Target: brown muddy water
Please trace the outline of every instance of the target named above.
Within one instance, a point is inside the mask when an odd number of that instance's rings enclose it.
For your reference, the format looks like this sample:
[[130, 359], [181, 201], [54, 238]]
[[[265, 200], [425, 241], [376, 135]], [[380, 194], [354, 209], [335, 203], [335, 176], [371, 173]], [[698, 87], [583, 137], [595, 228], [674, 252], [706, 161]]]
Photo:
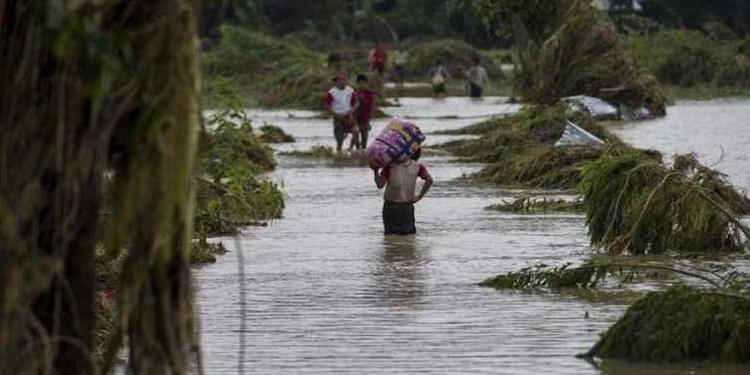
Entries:
[[[281, 183], [288, 197], [284, 218], [265, 227], [249, 228], [241, 237], [223, 239], [230, 253], [196, 271], [204, 363], [207, 374], [238, 373], [241, 329], [245, 337], [242, 370], [246, 373], [269, 374], [448, 374], [471, 373], [506, 374], [748, 374], [750, 369], [737, 367], [655, 366], [609, 361], [598, 367], [574, 357], [587, 350], [626, 309], [624, 302], [589, 299], [570, 294], [530, 293], [485, 289], [475, 285], [486, 277], [540, 263], [557, 264], [582, 260], [590, 249], [582, 215], [515, 215], [484, 210], [485, 206], [526, 193], [515, 190], [472, 186], [456, 179], [479, 169], [482, 165], [454, 162], [450, 156], [427, 153], [422, 160], [436, 179], [435, 187], [416, 209], [418, 234], [410, 237], [383, 237], [380, 215], [382, 199], [367, 168], [334, 166], [332, 162], [279, 156], [279, 169], [270, 176]], [[696, 151], [704, 161], [718, 160], [724, 151], [719, 168], [732, 175], [741, 186], [750, 189], [750, 167], [747, 163], [750, 111], [750, 101], [678, 103], [664, 120], [618, 125], [618, 133], [635, 145], [671, 152]], [[456, 98], [441, 102], [406, 98], [391, 113], [416, 120], [425, 132], [463, 127], [493, 115], [512, 113], [517, 107], [504, 104], [498, 97], [479, 102]], [[255, 124], [275, 123], [296, 137], [297, 143], [277, 147], [281, 151], [333, 144], [331, 123], [304, 112], [252, 111]], [[428, 135], [427, 144], [441, 143], [454, 137]], [[240, 279], [244, 280], [246, 300], [243, 314], [240, 302]], [[243, 256], [244, 274], [238, 272], [238, 251]], [[386, 123], [383, 119], [374, 123], [374, 135]]]

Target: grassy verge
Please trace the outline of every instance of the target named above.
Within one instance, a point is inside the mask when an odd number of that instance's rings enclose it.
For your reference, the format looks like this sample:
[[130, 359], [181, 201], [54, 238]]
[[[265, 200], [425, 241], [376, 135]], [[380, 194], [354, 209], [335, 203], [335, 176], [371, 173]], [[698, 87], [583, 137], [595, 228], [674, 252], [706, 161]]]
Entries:
[[674, 101], [683, 100], [692, 100], [699, 101], [726, 98], [750, 98], [750, 92], [747, 88], [741, 87], [716, 86], [712, 85], [699, 85], [691, 87], [671, 86], [665, 86], [663, 89], [666, 95]]

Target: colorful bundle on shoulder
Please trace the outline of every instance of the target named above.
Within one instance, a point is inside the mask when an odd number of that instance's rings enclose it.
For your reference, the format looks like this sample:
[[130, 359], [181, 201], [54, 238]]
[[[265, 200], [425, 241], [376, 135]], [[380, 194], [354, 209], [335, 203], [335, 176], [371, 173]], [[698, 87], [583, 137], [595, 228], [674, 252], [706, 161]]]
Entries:
[[376, 138], [367, 149], [366, 152], [371, 164], [382, 168], [392, 163], [407, 159], [418, 150], [425, 137], [417, 125], [400, 119], [395, 119], [390, 122]]

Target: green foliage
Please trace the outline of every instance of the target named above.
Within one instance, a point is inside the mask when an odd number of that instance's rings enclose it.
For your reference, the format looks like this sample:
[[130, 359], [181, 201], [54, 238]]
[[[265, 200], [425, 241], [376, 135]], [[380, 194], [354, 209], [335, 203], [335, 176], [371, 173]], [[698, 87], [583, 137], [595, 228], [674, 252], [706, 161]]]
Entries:
[[744, 246], [742, 232], [747, 230], [738, 222], [739, 215], [749, 212], [750, 206], [746, 197], [736, 192], [719, 173], [701, 165], [691, 156], [677, 156], [673, 167], [668, 168], [658, 159], [637, 150], [616, 155], [605, 155], [585, 167], [580, 188], [584, 195], [584, 202], [587, 208], [587, 222], [592, 243], [612, 253], [653, 254], [672, 252], [729, 252], [741, 250]]
[[272, 150], [263, 144], [255, 134], [249, 120], [243, 111], [230, 107], [225, 110], [217, 112], [208, 120], [209, 132], [205, 133], [201, 139], [199, 157], [199, 184], [195, 223], [195, 227], [199, 234], [206, 236], [233, 234], [242, 226], [251, 225], [263, 220], [280, 218], [284, 207], [283, 195], [276, 184], [260, 176], [262, 172], [273, 169], [275, 165]]
[[260, 77], [271, 72], [282, 70], [283, 68], [296, 62], [316, 62], [320, 60], [318, 55], [311, 51], [295, 38], [276, 38], [263, 33], [232, 25], [222, 25], [221, 30], [221, 40], [217, 47], [203, 57], [204, 72], [210, 75], [231, 76], [245, 74], [255, 77]]
[[515, 155], [506, 160], [491, 164], [476, 175], [478, 180], [502, 185], [532, 187], [547, 189], [572, 189], [578, 184], [581, 178], [581, 172], [587, 164], [599, 158], [604, 150], [600, 148], [582, 147], [565, 147], [559, 148], [541, 145], [519, 155]]
[[228, 251], [221, 242], [207, 242], [205, 238], [202, 238], [196, 241], [193, 241], [190, 253], [190, 263], [193, 265], [199, 265], [216, 262], [216, 257], [227, 253]]
[[560, 199], [549, 199], [545, 196], [542, 200], [530, 197], [522, 197], [511, 201], [506, 201], [486, 207], [486, 209], [490, 210], [520, 214], [532, 214], [558, 212], [581, 212], [585, 208], [580, 200], [573, 201]]
[[434, 134], [443, 135], [480, 135], [487, 134], [501, 127], [509, 128], [513, 125], [501, 118], [492, 118], [479, 123], [456, 129], [443, 130], [434, 132]]
[[314, 146], [308, 151], [291, 151], [283, 154], [285, 155], [297, 157], [304, 157], [320, 159], [333, 159], [337, 157], [337, 153], [333, 148], [326, 146]]
[[551, 105], [564, 97], [582, 94], [601, 98], [613, 103], [626, 105], [631, 108], [646, 107], [655, 115], [665, 115], [666, 101], [655, 80], [637, 67], [632, 58], [628, 46], [620, 38], [614, 25], [607, 20], [587, 1], [567, 0], [563, 1], [543, 0], [528, 1], [512, 0], [482, 0], [474, 4], [488, 24], [500, 23], [499, 33], [508, 33], [512, 30], [516, 38], [516, 52], [521, 69], [516, 78], [516, 90], [526, 102]]
[[300, 158], [305, 158], [322, 160], [326, 160], [332, 162], [334, 166], [341, 167], [350, 167], [354, 166], [359, 167], [367, 166], [369, 162], [367, 157], [364, 153], [359, 151], [349, 152], [336, 152], [333, 148], [326, 146], [319, 146], [315, 145], [309, 150], [301, 151], [297, 150], [284, 153], [281, 154], [283, 155]]
[[273, 125], [269, 124], [265, 124], [258, 129], [261, 131], [260, 140], [266, 143], [291, 143], [295, 142], [294, 137], [286, 133], [280, 127]]
[[490, 55], [479, 50], [470, 44], [463, 41], [452, 39], [441, 39], [415, 44], [412, 48], [408, 50], [407, 73], [414, 77], [418, 77], [424, 79], [429, 69], [434, 66], [437, 59], [441, 59], [449, 69], [451, 74], [455, 78], [461, 78], [465, 77], [465, 73], [473, 64], [473, 58], [479, 57], [489, 76], [495, 79], [502, 77], [503, 74], [496, 60]]
[[221, 29], [221, 39], [217, 47], [204, 55], [203, 64], [204, 75], [210, 78], [204, 96], [211, 97], [216, 86], [214, 82], [223, 78], [236, 91], [246, 97], [252, 97], [263, 105], [269, 107], [288, 107], [312, 109], [323, 109], [322, 95], [329, 87], [332, 74], [324, 68], [323, 55], [310, 50], [298, 40], [292, 37], [277, 38], [237, 26], [223, 25]]
[[521, 271], [502, 274], [482, 281], [479, 285], [483, 287], [489, 287], [499, 289], [556, 289], [577, 288], [581, 289], [594, 288], [607, 275], [608, 271], [607, 267], [598, 267], [590, 263], [581, 266], [573, 267], [570, 263], [559, 267], [552, 267], [545, 265], [538, 265], [534, 267], [522, 269]]
[[687, 361], [750, 362], [750, 300], [746, 297], [682, 286], [678, 286], [663, 292], [654, 292], [633, 304], [616, 324], [608, 330], [586, 356], [593, 357], [614, 358], [648, 362], [683, 362]]
[[[552, 106], [528, 106], [516, 116], [490, 120], [455, 132], [481, 136], [479, 138], [453, 142], [444, 146], [450, 151], [469, 160], [491, 163], [473, 177], [479, 180], [497, 184], [544, 188], [556, 188], [567, 189], [574, 188], [580, 180], [580, 172], [585, 165], [601, 156], [605, 149], [599, 147], [554, 147], [555, 143], [563, 133], [565, 128], [565, 120], [569, 118], [565, 104]], [[585, 116], [576, 114], [570, 119], [598, 137], [608, 142], [614, 147], [622, 147], [622, 143], [602, 126]]]
[[662, 83], [687, 87], [699, 85], [710, 85], [736, 87], [747, 87], [750, 83], [750, 55], [743, 46], [747, 43], [734, 37], [727, 31], [720, 28], [703, 32], [692, 30], [664, 30], [646, 36], [634, 35], [628, 36], [636, 60], [645, 68], [656, 76]]
[[678, 28], [699, 29], [708, 22], [719, 22], [736, 34], [745, 35], [750, 31], [750, 26], [747, 21], [750, 17], [750, 3], [744, 0], [641, 0], [644, 15], [662, 24], [672, 27]]
[[470, 3], [474, 8], [477, 14], [487, 26], [499, 34], [507, 37], [514, 36], [517, 41], [528, 38], [539, 46], [548, 36], [552, 34], [559, 23], [576, 0], [553, 1], [549, 0], [479, 0], [471, 2], [464, 0], [458, 0], [459, 3], [463, 2]]

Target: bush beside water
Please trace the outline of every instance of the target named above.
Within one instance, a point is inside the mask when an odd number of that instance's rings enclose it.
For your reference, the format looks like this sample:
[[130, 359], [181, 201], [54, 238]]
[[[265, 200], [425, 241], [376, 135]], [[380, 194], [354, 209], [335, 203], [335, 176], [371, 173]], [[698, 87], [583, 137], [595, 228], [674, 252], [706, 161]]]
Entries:
[[196, 232], [204, 236], [229, 235], [236, 234], [240, 227], [256, 224], [265, 220], [280, 218], [284, 207], [283, 195], [277, 185], [261, 176], [262, 173], [274, 169], [276, 164], [271, 150], [255, 134], [249, 120], [243, 112], [235, 108], [219, 112], [213, 115], [208, 124], [212, 130], [203, 134], [199, 147], [199, 179], [195, 219]]
[[725, 34], [715, 31], [664, 29], [645, 35], [634, 33], [627, 36], [635, 58], [641, 66], [654, 74], [662, 84], [685, 87], [708, 86], [749, 88], [750, 82], [750, 38], [740, 39], [732, 34]]

